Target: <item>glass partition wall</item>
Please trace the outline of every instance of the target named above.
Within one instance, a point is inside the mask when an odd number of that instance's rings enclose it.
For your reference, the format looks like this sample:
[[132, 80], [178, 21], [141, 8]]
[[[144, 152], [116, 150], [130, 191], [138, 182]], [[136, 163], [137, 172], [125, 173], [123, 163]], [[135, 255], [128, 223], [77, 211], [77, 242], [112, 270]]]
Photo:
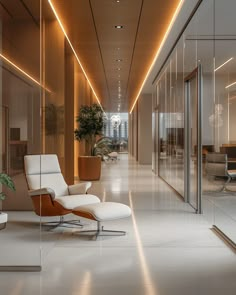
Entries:
[[[236, 30], [234, 13], [236, 9], [236, 2], [227, 0], [225, 4], [219, 0], [215, 1], [215, 33], [214, 48], [215, 52], [214, 57], [214, 88], [215, 92], [214, 99], [214, 105], [208, 118], [213, 130], [215, 152], [227, 155], [227, 169], [232, 170], [236, 169], [236, 122], [235, 118], [236, 110], [236, 102], [235, 98], [236, 92]], [[229, 237], [236, 244], [236, 201], [235, 197], [236, 191], [236, 184], [233, 179], [221, 193], [212, 193], [205, 196], [214, 206], [214, 223], [215, 227]], [[211, 188], [214, 192], [222, 190], [222, 186], [227, 180], [227, 178], [222, 179], [216, 176], [213, 181], [209, 178], [208, 183], [210, 182]]]
[[[236, 109], [236, 22], [233, 14], [236, 9], [235, 1], [206, 0], [201, 2], [187, 25], [159, 75], [154, 86], [156, 97], [153, 101], [158, 102], [155, 107], [158, 111], [153, 114], [158, 117], [159, 128], [154, 138], [158, 146], [154, 161], [158, 164], [158, 174], [188, 202], [195, 208], [196, 202], [200, 202], [202, 206], [202, 212], [212, 226], [224, 234], [235, 243], [236, 239], [236, 179], [226, 184], [229, 179], [227, 171], [236, 169], [236, 123], [235, 119]], [[209, 169], [210, 156], [222, 154], [228, 159], [225, 163], [217, 163], [213, 173]], [[197, 79], [189, 81], [189, 75], [200, 66], [201, 72]], [[199, 200], [192, 198], [192, 192], [199, 189]], [[193, 176], [200, 170], [200, 178], [197, 183], [193, 181]], [[218, 173], [216, 167], [222, 167], [226, 174]], [[187, 189], [187, 184], [192, 183], [192, 191]], [[189, 90], [186, 94], [186, 83], [190, 82]], [[197, 108], [195, 98], [201, 99]]]
[[30, 1], [27, 6], [23, 5], [21, 1], [9, 0], [7, 1], [1, 1], [0, 18], [0, 82], [1, 86], [0, 99], [0, 173], [8, 174], [14, 182], [16, 191], [12, 192], [3, 185], [0, 187], [0, 191], [6, 194], [5, 200], [0, 202], [1, 211], [0, 218], [0, 222], [3, 217], [7, 216], [8, 220], [4, 229], [0, 230], [0, 270], [40, 270], [41, 261], [40, 242], [40, 219], [36, 217], [32, 210], [31, 201], [27, 194], [28, 189], [24, 174], [24, 168], [23, 159], [25, 154], [29, 154], [40, 153], [41, 140], [40, 123], [40, 101], [41, 97], [40, 66], [40, 0]]
[[[48, 254], [59, 235], [47, 230], [46, 223], [53, 221], [54, 225], [60, 221], [59, 216], [47, 217], [48, 213], [43, 213], [42, 207], [43, 198], [38, 198], [39, 202], [34, 207], [28, 195], [28, 186], [24, 172], [24, 156], [28, 154], [56, 154], [59, 161], [60, 167], [67, 184], [74, 184], [75, 177], [78, 173], [77, 162], [78, 155], [83, 155], [85, 148], [83, 144], [74, 143], [74, 130], [79, 109], [81, 104], [90, 104], [96, 101], [95, 97], [71, 47], [62, 30], [50, 5], [48, 0], [21, 1], [15, 0], [2, 0], [0, 4], [0, 125], [0, 173], [6, 173], [13, 179], [16, 189], [15, 193], [0, 185], [0, 192], [3, 191], [7, 196], [6, 200], [0, 202], [0, 208], [5, 214], [0, 214], [0, 270], [40, 270], [44, 256]], [[42, 157], [39, 157], [39, 161], [34, 164], [40, 167], [37, 179], [40, 188], [42, 184]], [[57, 2], [55, 9], [59, 12], [63, 12], [66, 5], [70, 6], [69, 1]], [[128, 126], [124, 125], [120, 135], [126, 138]], [[68, 33], [69, 38], [75, 34], [72, 29], [78, 29], [75, 25]], [[6, 213], [9, 218], [5, 228]], [[63, 231], [60, 226], [53, 231]], [[125, 149], [126, 145], [122, 142], [121, 149]], [[9, 286], [10, 293], [15, 292], [10, 289], [13, 287]], [[71, 218], [70, 214], [65, 218]], [[66, 18], [62, 20], [66, 23]]]

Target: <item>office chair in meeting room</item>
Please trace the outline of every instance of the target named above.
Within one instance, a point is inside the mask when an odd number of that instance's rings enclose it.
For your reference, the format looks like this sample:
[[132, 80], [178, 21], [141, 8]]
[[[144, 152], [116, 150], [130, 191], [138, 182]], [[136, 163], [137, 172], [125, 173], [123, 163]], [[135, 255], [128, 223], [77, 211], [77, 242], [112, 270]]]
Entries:
[[227, 154], [217, 153], [210, 153], [206, 154], [206, 160], [205, 169], [207, 176], [214, 177], [214, 179], [218, 177], [219, 178], [225, 179], [225, 180], [221, 189], [214, 192], [219, 192], [228, 191], [227, 186], [230, 182], [232, 179], [236, 178], [236, 170], [228, 170], [228, 159]]
[[78, 220], [66, 221], [64, 220], [64, 216], [71, 213], [74, 208], [83, 205], [95, 204], [100, 202], [100, 199], [96, 195], [87, 194], [87, 190], [91, 187], [91, 182], [87, 182], [71, 185], [67, 185], [62, 174], [58, 160], [57, 155], [53, 154], [43, 154], [41, 155], [25, 155], [24, 160], [25, 174], [29, 190], [28, 193], [32, 200], [35, 213], [39, 216], [46, 217], [56, 216], [59, 217], [59, 221], [46, 223], [49, 224], [54, 224], [54, 227], [69, 225], [81, 225]]

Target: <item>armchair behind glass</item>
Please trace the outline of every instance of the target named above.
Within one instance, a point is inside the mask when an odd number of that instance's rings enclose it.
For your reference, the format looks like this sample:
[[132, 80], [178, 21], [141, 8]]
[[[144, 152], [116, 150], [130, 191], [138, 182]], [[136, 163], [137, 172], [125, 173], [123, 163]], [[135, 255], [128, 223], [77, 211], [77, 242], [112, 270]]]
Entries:
[[226, 187], [229, 182], [234, 178], [236, 177], [236, 170], [228, 170], [228, 159], [227, 154], [215, 153], [210, 153], [206, 154], [206, 162], [205, 169], [207, 176], [213, 177], [214, 180], [219, 179], [223, 179], [224, 181], [222, 187], [218, 192], [227, 191]]

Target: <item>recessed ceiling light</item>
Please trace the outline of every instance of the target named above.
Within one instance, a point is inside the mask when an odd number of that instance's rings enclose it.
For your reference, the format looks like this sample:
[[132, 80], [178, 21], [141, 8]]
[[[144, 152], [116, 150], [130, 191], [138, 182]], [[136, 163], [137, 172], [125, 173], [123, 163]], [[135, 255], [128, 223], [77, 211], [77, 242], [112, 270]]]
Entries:
[[122, 29], [123, 27], [123, 25], [115, 25], [115, 28], [118, 29]]
[[121, 59], [116, 59], [117, 62], [121, 62], [123, 60]]

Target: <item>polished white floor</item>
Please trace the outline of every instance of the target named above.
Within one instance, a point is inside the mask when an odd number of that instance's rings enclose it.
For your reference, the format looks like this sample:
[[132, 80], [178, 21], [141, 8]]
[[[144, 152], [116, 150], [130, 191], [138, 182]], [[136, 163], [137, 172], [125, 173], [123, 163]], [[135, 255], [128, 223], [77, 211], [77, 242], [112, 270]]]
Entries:
[[[0, 294], [9, 295], [105, 295], [186, 295], [236, 295], [236, 255], [212, 230], [203, 216], [195, 214], [190, 206], [186, 204], [162, 181], [152, 174], [150, 166], [141, 166], [126, 155], [121, 155], [118, 163], [104, 163], [101, 182], [95, 182], [90, 192], [96, 194], [104, 201], [122, 202], [131, 206], [133, 213], [131, 218], [106, 223], [105, 228], [127, 231], [127, 235], [122, 237], [103, 237], [96, 241], [92, 240], [87, 236], [80, 235], [76, 229], [58, 229], [53, 232], [43, 230], [42, 235], [42, 263], [43, 269], [41, 273], [0, 273]], [[17, 250], [17, 238], [20, 247], [20, 243], [25, 242], [25, 249], [37, 248], [39, 234], [33, 221], [35, 217], [29, 212], [15, 214], [12, 218], [13, 225], [18, 225], [15, 241]], [[86, 224], [85, 229], [95, 228], [95, 224], [83, 219]], [[22, 250], [18, 255], [27, 258], [27, 251]], [[28, 228], [28, 234], [21, 235], [21, 230]]]

